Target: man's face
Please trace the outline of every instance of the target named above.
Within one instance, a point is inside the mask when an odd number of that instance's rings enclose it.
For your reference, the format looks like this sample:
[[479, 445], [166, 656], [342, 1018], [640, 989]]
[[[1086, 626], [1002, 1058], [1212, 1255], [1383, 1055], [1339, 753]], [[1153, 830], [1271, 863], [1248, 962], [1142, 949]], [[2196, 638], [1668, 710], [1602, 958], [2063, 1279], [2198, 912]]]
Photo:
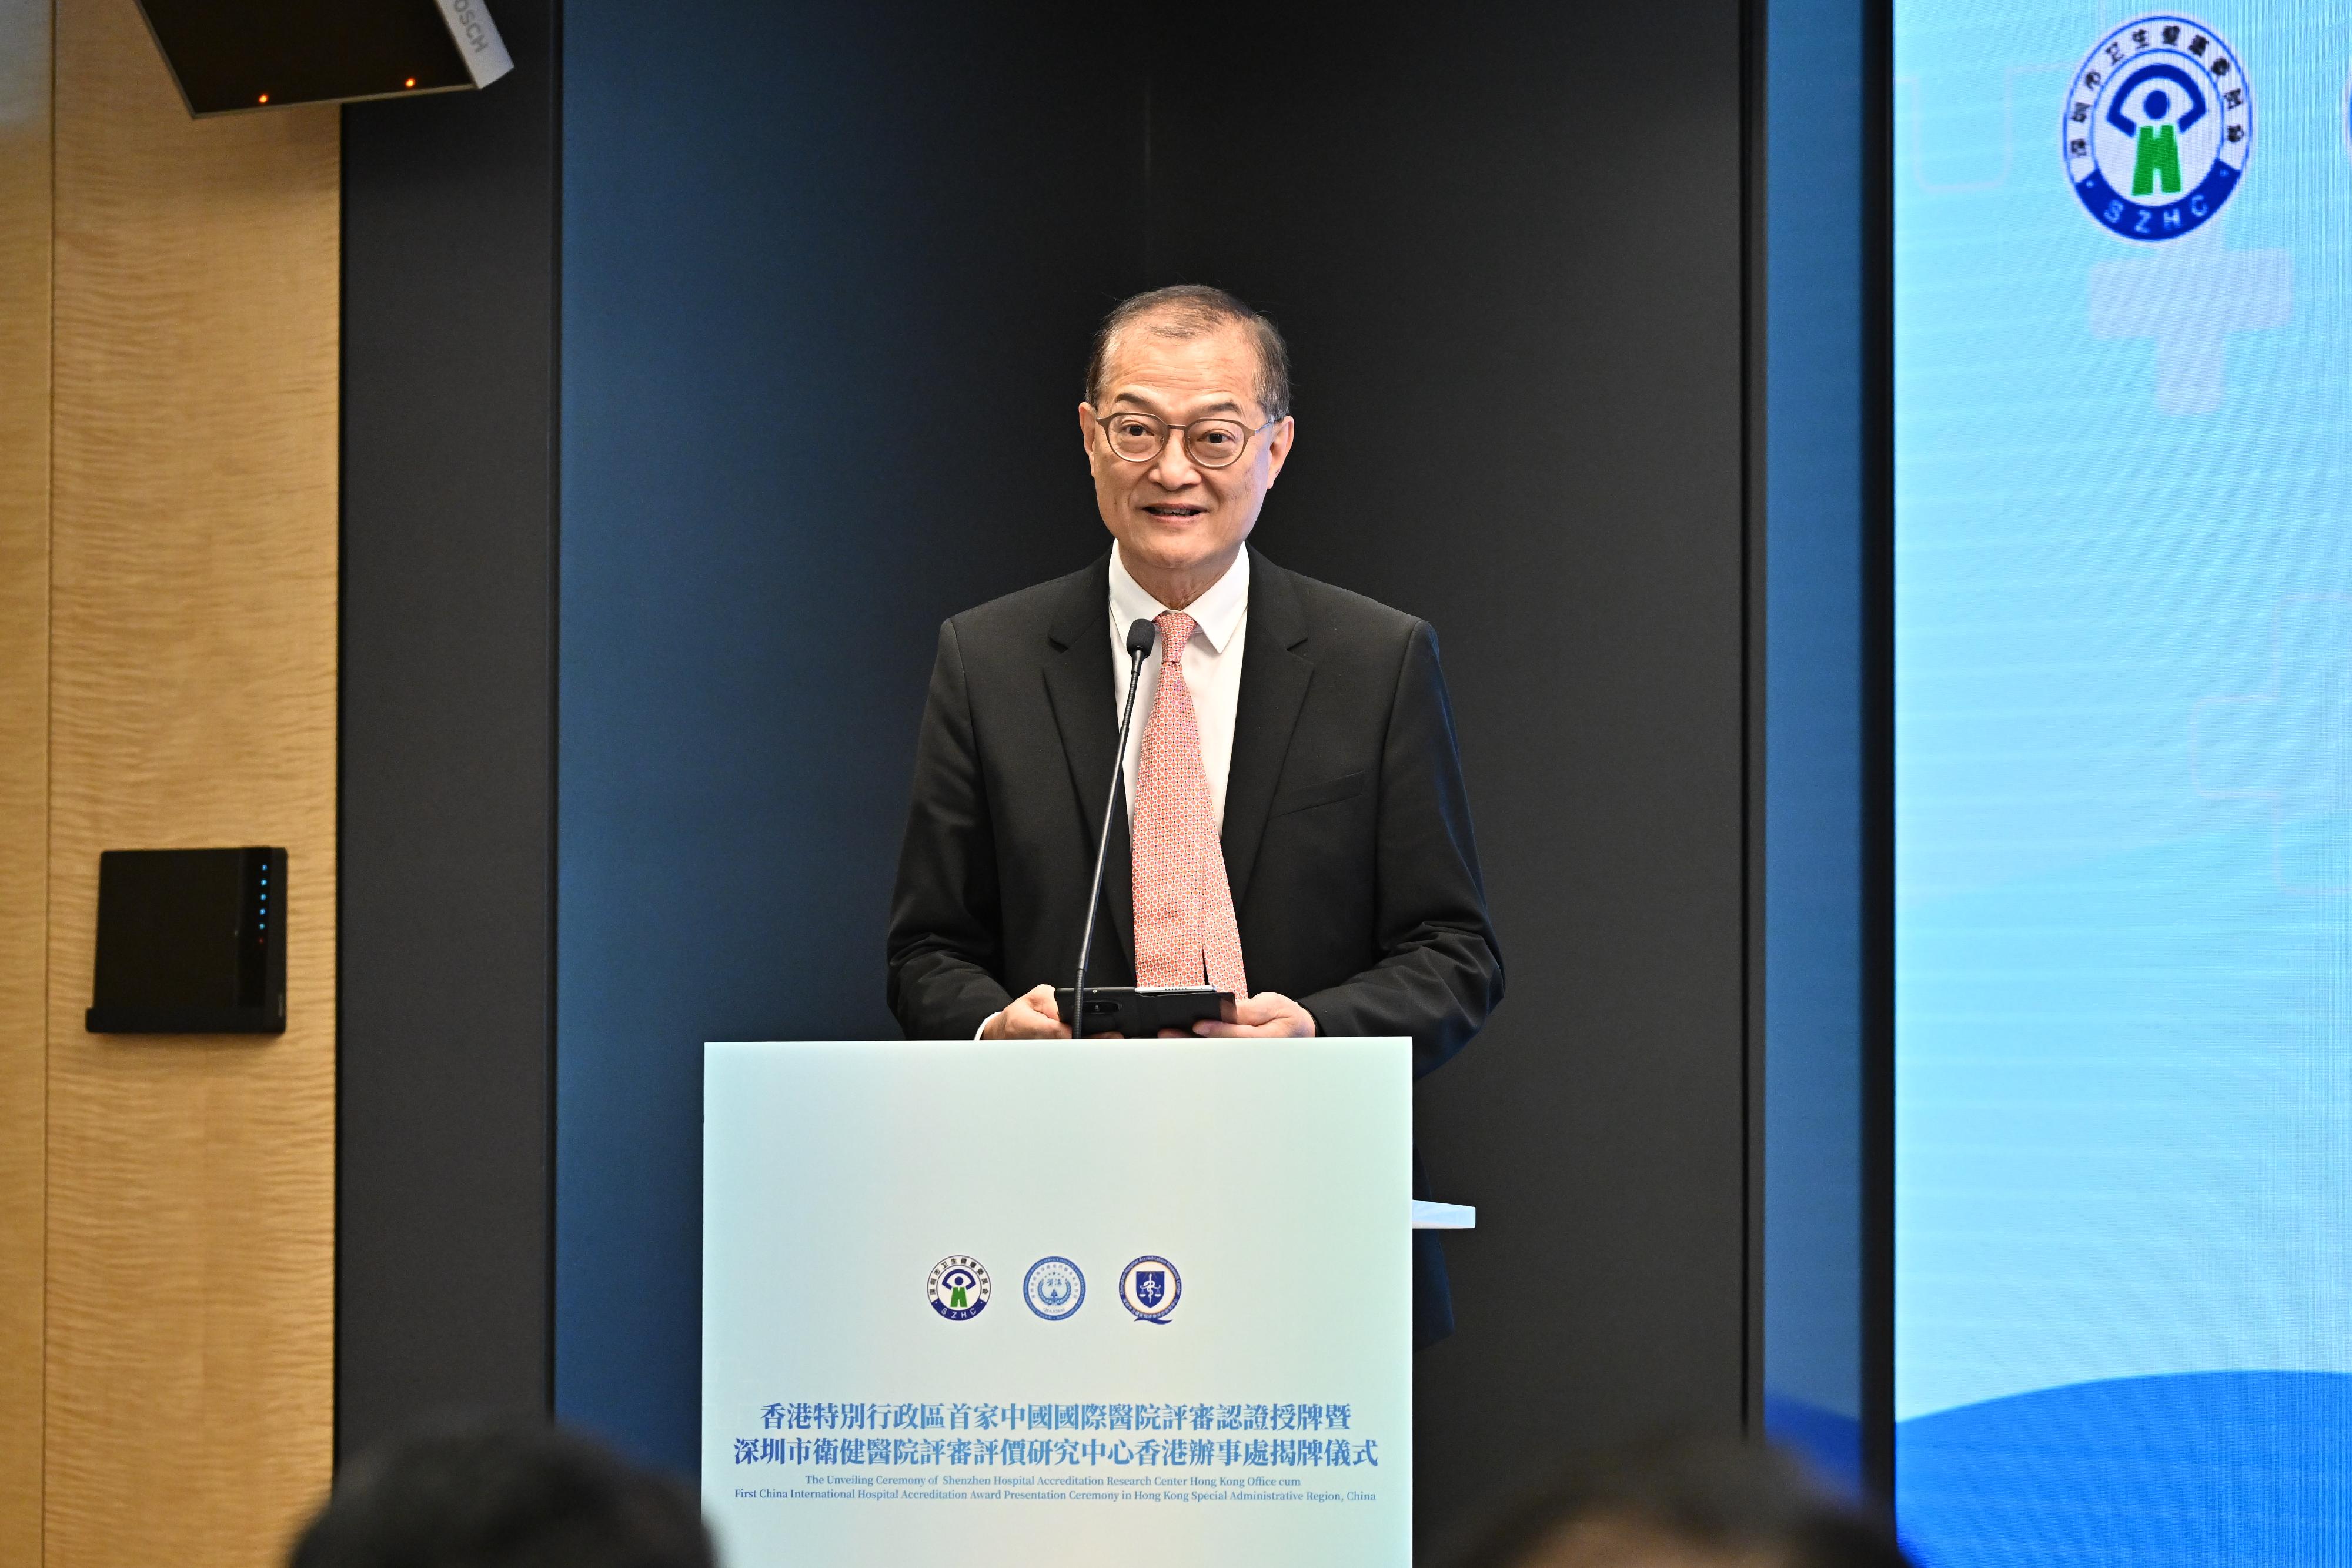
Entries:
[[[1292, 442], [1294, 426], [1288, 417], [1269, 426], [1257, 397], [1258, 361], [1254, 348], [1237, 324], [1183, 340], [1152, 334], [1148, 319], [1131, 324], [1114, 341], [1107, 360], [1100, 407], [1081, 403], [1080, 421], [1102, 518], [1121, 545], [1130, 568], [1186, 576], [1231, 559], [1255, 527], [1266, 491], [1281, 470]], [[1252, 434], [1240, 459], [1222, 467], [1202, 467], [1191, 459], [1182, 436], [1171, 433], [1156, 458], [1130, 462], [1112, 451], [1102, 424], [1124, 410], [1150, 414], [1173, 426], [1207, 419], [1228, 419]]]

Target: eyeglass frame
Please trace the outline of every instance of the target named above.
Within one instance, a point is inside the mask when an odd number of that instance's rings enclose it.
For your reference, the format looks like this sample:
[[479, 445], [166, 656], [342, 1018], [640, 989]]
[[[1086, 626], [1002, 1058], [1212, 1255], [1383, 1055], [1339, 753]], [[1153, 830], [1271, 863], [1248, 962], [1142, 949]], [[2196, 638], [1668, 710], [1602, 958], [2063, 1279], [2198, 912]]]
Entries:
[[[1196, 425], [1215, 423], [1239, 425], [1238, 420], [1214, 415], [1177, 425], [1144, 410], [1113, 411], [1129, 413], [1160, 423], [1165, 433], [1150, 455], [1132, 458], [1120, 452], [1105, 429], [1106, 445], [1118, 460], [1140, 464], [1154, 463], [1164, 455], [1171, 435], [1183, 434], [1185, 457], [1195, 465], [1213, 471], [1236, 465], [1246, 453], [1250, 440], [1284, 421], [1273, 418], [1254, 428], [1244, 427], [1244, 438], [1234, 457], [1223, 464], [1205, 464], [1191, 451], [1188, 432]], [[1105, 413], [1089, 402], [1084, 405], [1097, 427], [1105, 427]]]

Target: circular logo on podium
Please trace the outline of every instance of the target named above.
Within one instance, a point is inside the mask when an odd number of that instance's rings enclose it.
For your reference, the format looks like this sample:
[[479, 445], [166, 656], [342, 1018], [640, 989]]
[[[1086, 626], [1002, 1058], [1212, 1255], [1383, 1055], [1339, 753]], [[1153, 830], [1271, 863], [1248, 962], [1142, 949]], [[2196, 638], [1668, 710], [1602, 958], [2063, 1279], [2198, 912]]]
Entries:
[[2129, 239], [2154, 242], [2178, 238], [2200, 226], [2226, 204], [2242, 174], [2252, 145], [2253, 107], [2242, 61], [2215, 30], [2181, 16], [2158, 14], [2126, 21], [2097, 43], [2073, 77], [2062, 111], [2062, 149], [2069, 178], [2086, 211], [2106, 229]]
[[1062, 1321], [1075, 1314], [1083, 1303], [1087, 1289], [1083, 1273], [1072, 1260], [1055, 1255], [1040, 1260], [1031, 1267], [1024, 1280], [1024, 1298], [1034, 1313], [1049, 1321]]
[[1121, 1303], [1139, 1321], [1164, 1324], [1181, 1299], [1181, 1279], [1174, 1266], [1165, 1258], [1148, 1254], [1130, 1262], [1122, 1272], [1119, 1283]]
[[975, 1317], [988, 1305], [992, 1286], [988, 1271], [975, 1258], [953, 1254], [936, 1264], [929, 1276], [928, 1297], [934, 1310], [950, 1321], [963, 1321]]

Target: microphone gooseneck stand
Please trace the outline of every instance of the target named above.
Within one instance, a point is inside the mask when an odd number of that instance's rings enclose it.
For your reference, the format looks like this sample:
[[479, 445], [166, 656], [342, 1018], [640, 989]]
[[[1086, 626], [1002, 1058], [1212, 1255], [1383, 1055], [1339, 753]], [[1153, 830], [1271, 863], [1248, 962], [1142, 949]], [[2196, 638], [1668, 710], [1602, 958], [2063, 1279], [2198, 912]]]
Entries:
[[1119, 798], [1125, 754], [1139, 684], [1143, 660], [1150, 653], [1157, 631], [1152, 622], [1140, 618], [1132, 623], [1126, 637], [1126, 649], [1130, 656], [1130, 679], [1115, 747], [1106, 807], [1094, 868], [1087, 914], [1076, 968], [1070, 1028], [1072, 1040], [1085, 1039], [1084, 1016], [1087, 969], [1103, 883], [1108, 840]]

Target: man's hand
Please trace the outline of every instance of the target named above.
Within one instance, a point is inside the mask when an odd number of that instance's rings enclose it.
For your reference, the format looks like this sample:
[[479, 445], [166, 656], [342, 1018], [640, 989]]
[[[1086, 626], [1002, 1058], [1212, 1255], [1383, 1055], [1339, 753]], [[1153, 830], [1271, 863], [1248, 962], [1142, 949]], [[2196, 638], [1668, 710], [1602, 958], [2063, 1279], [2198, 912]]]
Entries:
[[1193, 1033], [1205, 1037], [1251, 1037], [1312, 1038], [1318, 1033], [1314, 1018], [1295, 1000], [1277, 993], [1261, 991], [1236, 1004], [1237, 1022], [1230, 1024], [1218, 1020], [1202, 1020], [1193, 1025]]
[[1013, 1001], [983, 1028], [981, 1038], [993, 1040], [1020, 1039], [1068, 1039], [1071, 1030], [1060, 1020], [1053, 985], [1040, 984]]
[[[989, 1040], [1026, 1039], [1069, 1039], [1070, 1030], [1059, 1019], [1054, 986], [1042, 983], [1010, 1004], [983, 1026], [979, 1038]], [[1096, 1040], [1117, 1040], [1124, 1037], [1106, 1031], [1087, 1037]]]

